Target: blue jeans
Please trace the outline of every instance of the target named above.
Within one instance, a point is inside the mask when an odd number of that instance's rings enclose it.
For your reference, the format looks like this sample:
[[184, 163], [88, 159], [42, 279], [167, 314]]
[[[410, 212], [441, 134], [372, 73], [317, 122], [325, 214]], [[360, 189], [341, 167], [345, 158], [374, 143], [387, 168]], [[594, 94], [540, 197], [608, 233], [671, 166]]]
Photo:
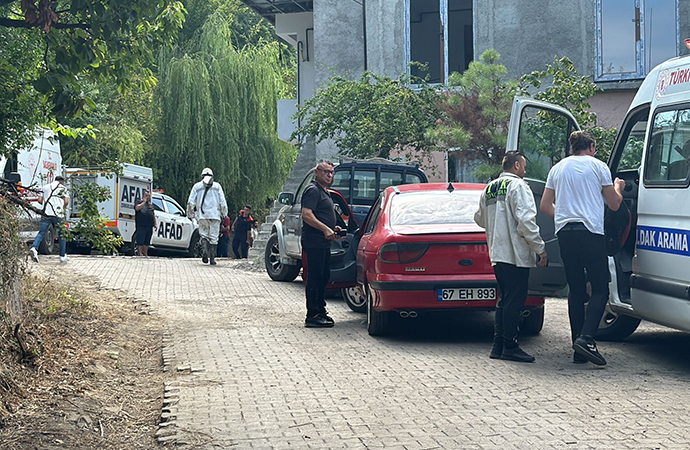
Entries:
[[217, 249], [217, 256], [220, 257], [229, 257], [229, 246], [230, 242], [229, 240], [229, 236], [227, 236], [223, 235], [223, 236], [219, 238]]
[[41, 219], [39, 232], [34, 241], [32, 247], [38, 250], [38, 248], [51, 224], [52, 224], [54, 229], [58, 232], [60, 239], [59, 243], [60, 245], [60, 256], [66, 256], [66, 245], [64, 225], [64, 221], [58, 217], [52, 216], [45, 216]]

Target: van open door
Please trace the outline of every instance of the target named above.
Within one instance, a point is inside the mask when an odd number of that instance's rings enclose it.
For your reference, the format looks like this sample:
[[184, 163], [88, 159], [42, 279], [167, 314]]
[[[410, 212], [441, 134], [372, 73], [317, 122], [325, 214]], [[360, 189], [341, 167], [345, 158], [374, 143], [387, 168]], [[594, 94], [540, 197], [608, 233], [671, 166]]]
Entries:
[[540, 211], [539, 207], [544, 190], [546, 178], [551, 167], [570, 153], [568, 138], [572, 132], [581, 129], [569, 110], [556, 105], [528, 98], [514, 98], [508, 133], [507, 151], [520, 150], [527, 158], [527, 170], [525, 179], [533, 192], [538, 213], [537, 220], [541, 235], [545, 242], [549, 260], [548, 267], [537, 267], [530, 270], [529, 289], [530, 294], [547, 296], [556, 294], [567, 285], [559, 248], [555, 233], [554, 220]]

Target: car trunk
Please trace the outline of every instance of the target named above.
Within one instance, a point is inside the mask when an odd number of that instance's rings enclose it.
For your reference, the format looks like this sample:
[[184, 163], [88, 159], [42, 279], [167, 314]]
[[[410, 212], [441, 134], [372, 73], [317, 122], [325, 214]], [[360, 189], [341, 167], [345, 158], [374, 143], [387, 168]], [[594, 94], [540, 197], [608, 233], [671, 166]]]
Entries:
[[473, 224], [447, 224], [443, 225], [397, 226], [392, 228], [396, 234], [395, 239], [402, 262], [385, 264], [386, 272], [392, 274], [398, 273], [402, 274], [437, 275], [467, 275], [488, 274], [493, 275], [493, 270], [489, 259], [485, 233], [480, 228]]

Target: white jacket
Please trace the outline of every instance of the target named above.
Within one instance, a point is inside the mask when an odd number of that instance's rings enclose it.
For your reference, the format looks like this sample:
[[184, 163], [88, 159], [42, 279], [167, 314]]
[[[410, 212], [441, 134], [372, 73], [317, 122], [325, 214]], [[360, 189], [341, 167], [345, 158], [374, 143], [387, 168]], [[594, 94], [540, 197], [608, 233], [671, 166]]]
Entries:
[[[192, 189], [188, 201], [188, 212], [190, 216], [199, 219], [205, 219], [218, 220], [227, 215], [228, 208], [223, 189], [219, 183], [213, 181], [211, 177], [206, 176], [203, 180], [195, 184]], [[205, 198], [203, 197], [208, 184], [211, 184]]]
[[537, 211], [532, 192], [526, 182], [516, 175], [508, 172], [503, 172], [499, 177], [488, 184], [481, 196], [479, 207], [475, 214], [474, 220], [478, 225], [486, 230], [488, 248], [491, 261], [494, 265], [499, 262], [511, 264], [520, 267], [534, 267], [536, 263], [536, 255], [545, 253], [545, 245], [540, 235], [536, 220]]

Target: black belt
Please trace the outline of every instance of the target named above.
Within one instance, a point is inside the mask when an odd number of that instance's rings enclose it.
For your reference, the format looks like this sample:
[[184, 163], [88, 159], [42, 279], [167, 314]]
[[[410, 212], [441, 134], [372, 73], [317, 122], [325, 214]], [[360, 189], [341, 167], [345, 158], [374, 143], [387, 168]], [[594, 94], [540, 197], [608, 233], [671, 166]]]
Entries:
[[568, 223], [562, 227], [559, 231], [589, 231], [584, 224], [585, 223], [579, 222], [575, 222], [571, 223]]

